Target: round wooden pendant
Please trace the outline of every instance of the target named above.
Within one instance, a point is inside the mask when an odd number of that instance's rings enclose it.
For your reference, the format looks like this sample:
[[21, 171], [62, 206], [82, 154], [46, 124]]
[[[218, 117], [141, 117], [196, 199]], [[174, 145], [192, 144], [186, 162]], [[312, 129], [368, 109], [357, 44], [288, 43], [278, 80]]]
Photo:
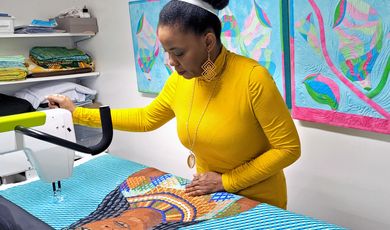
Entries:
[[192, 153], [191, 152], [187, 159], [187, 163], [189, 168], [193, 168], [195, 165], [196, 160], [195, 159], [195, 155]]

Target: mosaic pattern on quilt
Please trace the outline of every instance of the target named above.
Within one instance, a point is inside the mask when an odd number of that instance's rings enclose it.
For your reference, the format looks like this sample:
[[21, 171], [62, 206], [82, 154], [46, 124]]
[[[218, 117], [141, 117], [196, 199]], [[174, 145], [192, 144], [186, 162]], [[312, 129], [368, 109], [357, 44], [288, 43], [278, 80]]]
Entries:
[[[190, 181], [173, 175], [165, 173], [153, 168], [146, 168], [128, 177], [115, 191], [115, 196], [106, 197], [98, 209], [89, 216], [72, 225], [70, 229], [100, 229], [101, 227], [143, 229], [160, 228], [165, 225], [176, 224], [175, 227], [186, 226], [206, 220], [233, 216], [250, 209], [259, 204], [258, 202], [236, 195], [225, 192], [219, 192], [207, 195], [193, 197], [189, 196], [185, 193], [185, 187]], [[118, 199], [122, 201], [126, 200], [128, 205], [121, 205], [121, 208], [112, 207], [117, 204]], [[97, 213], [111, 213], [106, 216], [91, 216]]]

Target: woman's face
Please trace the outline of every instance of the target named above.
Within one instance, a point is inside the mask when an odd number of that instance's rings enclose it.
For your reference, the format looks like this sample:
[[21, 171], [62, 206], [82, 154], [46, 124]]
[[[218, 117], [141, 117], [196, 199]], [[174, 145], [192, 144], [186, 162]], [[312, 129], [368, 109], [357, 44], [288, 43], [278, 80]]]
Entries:
[[202, 72], [201, 66], [207, 59], [208, 55], [206, 45], [206, 36], [200, 36], [190, 32], [186, 33], [182, 31], [176, 26], [171, 26], [159, 25], [157, 33], [159, 39], [165, 51], [168, 55], [169, 59], [169, 64], [174, 67], [176, 71], [186, 79], [190, 79], [197, 76], [200, 76]]

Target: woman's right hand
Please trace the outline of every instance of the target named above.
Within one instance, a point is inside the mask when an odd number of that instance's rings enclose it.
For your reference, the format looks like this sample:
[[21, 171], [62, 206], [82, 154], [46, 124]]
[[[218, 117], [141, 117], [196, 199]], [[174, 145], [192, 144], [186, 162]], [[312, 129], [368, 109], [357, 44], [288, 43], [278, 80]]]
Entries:
[[48, 101], [49, 108], [61, 108], [69, 110], [72, 114], [76, 107], [69, 97], [62, 95], [57, 94], [53, 94], [46, 97], [46, 98]]

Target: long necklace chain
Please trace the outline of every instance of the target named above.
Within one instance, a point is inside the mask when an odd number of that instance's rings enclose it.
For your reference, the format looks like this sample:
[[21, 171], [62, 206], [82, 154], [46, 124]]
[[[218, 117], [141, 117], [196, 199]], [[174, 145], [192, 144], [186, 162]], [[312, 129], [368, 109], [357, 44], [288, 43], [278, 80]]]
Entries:
[[[189, 162], [190, 160], [195, 161], [195, 157], [193, 153], [193, 149], [196, 142], [197, 137], [200, 124], [206, 112], [211, 100], [213, 96], [219, 79], [216, 79], [214, 85], [207, 102], [200, 117], [196, 126], [193, 140], [191, 142], [191, 139], [189, 127], [189, 121], [192, 113], [192, 109], [193, 105], [196, 86], [196, 80], [195, 78], [193, 89], [191, 101], [190, 106], [189, 113], [186, 124], [188, 138], [188, 142], [190, 153], [190, 155], [188, 160], [188, 164], [191, 169], [194, 166], [195, 162], [191, 163]], [[191, 158], [193, 158], [194, 159], [189, 159]]]

